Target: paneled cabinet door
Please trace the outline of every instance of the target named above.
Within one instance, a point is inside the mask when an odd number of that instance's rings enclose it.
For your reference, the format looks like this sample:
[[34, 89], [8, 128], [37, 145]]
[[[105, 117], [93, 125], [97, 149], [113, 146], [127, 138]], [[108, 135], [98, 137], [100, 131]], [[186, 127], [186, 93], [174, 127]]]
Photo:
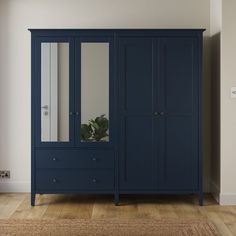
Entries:
[[120, 190], [153, 190], [154, 184], [154, 173], [153, 150], [152, 137], [153, 139], [153, 116], [152, 112], [153, 88], [152, 61], [152, 39], [148, 38], [120, 38], [119, 41], [119, 116], [120, 125], [119, 130], [119, 186]]
[[158, 119], [160, 135], [161, 135], [159, 146], [158, 175], [159, 182], [158, 187], [161, 190], [175, 190], [183, 191], [196, 190], [198, 187], [198, 170], [199, 166], [198, 159], [198, 126], [199, 70], [199, 57], [198, 42], [196, 38], [190, 38], [172, 37], [161, 40], [160, 48], [161, 50], [160, 71], [161, 69], [159, 98], [160, 102], [160, 109], [163, 115]]
[[33, 98], [35, 102], [35, 106], [33, 106], [35, 117], [33, 127], [36, 127], [36, 145], [41, 146], [72, 146], [74, 141], [73, 125], [74, 113], [74, 94], [73, 90], [74, 78], [74, 46], [72, 41], [67, 38], [42, 38], [38, 37], [36, 41], [35, 54], [35, 80], [33, 81], [36, 93]]

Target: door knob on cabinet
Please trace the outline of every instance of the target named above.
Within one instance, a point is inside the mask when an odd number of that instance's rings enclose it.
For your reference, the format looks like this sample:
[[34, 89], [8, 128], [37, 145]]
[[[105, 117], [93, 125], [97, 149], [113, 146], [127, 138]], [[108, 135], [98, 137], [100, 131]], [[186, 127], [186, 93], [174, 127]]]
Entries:
[[159, 114], [159, 115], [163, 116], [165, 114], [164, 111], [160, 111]]
[[92, 161], [97, 161], [97, 159], [98, 158], [94, 157], [93, 156]]
[[54, 157], [51, 159], [54, 161], [58, 160]]
[[69, 115], [74, 115], [74, 112], [69, 112]]
[[154, 115], [158, 115], [158, 112], [156, 111], [155, 110]]
[[55, 179], [54, 177], [52, 181], [54, 182], [52, 183], [54, 183], [58, 182], [57, 181], [56, 177]]
[[95, 178], [93, 178], [92, 181], [93, 183], [97, 183], [97, 179]]
[[74, 113], [78, 116], [79, 116], [79, 112]]

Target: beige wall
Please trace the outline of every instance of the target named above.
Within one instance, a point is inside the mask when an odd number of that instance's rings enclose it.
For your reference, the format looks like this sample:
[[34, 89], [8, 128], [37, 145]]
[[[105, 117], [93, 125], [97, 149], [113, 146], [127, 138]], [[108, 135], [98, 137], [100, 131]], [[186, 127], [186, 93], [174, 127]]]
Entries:
[[109, 43], [87, 43], [83, 42], [81, 46], [81, 124], [88, 124], [90, 119], [94, 119], [99, 116], [105, 114], [109, 120]]
[[211, 39], [211, 62], [212, 94], [212, 108], [211, 106], [212, 116], [211, 124], [212, 130], [212, 148], [211, 169], [211, 175], [210, 188], [216, 199], [219, 200], [220, 186], [220, 84], [221, 62], [220, 58], [221, 42], [222, 18], [222, 0], [211, 0], [211, 25], [210, 29]]
[[236, 135], [236, 99], [230, 98], [230, 88], [236, 86], [236, 48], [235, 44], [236, 40], [236, 27], [235, 29], [236, 15], [235, 13], [236, 9], [236, 0], [222, 0], [222, 17], [221, 50], [221, 187], [220, 202], [223, 204], [229, 204], [231, 203], [236, 204], [236, 142], [235, 133]]
[[0, 117], [0, 169], [11, 169], [11, 179], [4, 184], [0, 183], [0, 190], [24, 191], [29, 190], [30, 174], [30, 58], [30, 34], [26, 28], [206, 28], [204, 44], [204, 137], [205, 143], [204, 147], [205, 169], [204, 177], [206, 189], [208, 189], [209, 179], [209, 163], [211, 150], [210, 133], [210, 102], [211, 92], [209, 58], [210, 52], [209, 42], [210, 14], [210, 0], [121, 0], [117, 1], [113, 0], [33, 0], [0, 0], [0, 71], [0, 110], [2, 115]]

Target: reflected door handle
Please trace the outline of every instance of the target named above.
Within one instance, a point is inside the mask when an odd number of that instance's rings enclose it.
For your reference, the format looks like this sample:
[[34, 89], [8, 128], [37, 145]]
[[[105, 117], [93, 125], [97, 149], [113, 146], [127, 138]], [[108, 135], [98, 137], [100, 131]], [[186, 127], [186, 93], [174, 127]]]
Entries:
[[48, 109], [48, 105], [45, 105], [40, 108], [47, 109]]

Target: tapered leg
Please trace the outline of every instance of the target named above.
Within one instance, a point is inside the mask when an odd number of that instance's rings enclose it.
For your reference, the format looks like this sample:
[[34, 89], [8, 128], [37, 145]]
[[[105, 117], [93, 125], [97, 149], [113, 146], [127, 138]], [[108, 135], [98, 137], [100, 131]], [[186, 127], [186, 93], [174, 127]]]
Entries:
[[115, 193], [115, 205], [118, 206], [119, 206], [119, 193]]
[[199, 192], [199, 205], [202, 206], [203, 206], [203, 202], [204, 198], [202, 191], [200, 194]]
[[36, 194], [32, 193], [31, 194], [31, 206], [35, 206], [35, 200]]

